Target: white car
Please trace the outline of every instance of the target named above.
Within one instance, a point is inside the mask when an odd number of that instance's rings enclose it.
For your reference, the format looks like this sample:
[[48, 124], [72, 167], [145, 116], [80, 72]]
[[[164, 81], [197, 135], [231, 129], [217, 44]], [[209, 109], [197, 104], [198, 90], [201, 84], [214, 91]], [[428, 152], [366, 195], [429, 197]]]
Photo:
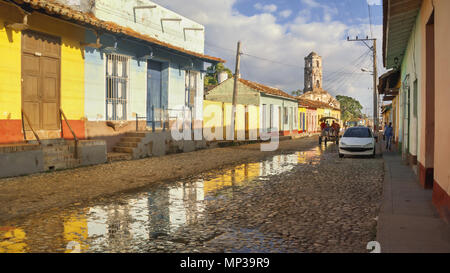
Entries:
[[370, 156], [375, 157], [375, 153], [376, 137], [374, 137], [372, 132], [370, 128], [366, 127], [352, 127], [347, 129], [342, 137], [339, 142], [339, 156], [341, 159], [345, 155], [366, 155]]

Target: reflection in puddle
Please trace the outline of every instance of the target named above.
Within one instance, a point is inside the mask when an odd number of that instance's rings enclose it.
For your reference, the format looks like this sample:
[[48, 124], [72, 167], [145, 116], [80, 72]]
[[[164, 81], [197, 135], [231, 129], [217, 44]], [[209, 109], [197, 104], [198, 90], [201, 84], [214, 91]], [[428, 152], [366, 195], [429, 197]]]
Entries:
[[[17, 222], [10, 223], [0, 228], [0, 252], [71, 252], [73, 248], [81, 252], [101, 252], [144, 251], [142, 247], [143, 243], [173, 234], [181, 227], [196, 223], [204, 217], [208, 199], [227, 198], [227, 188], [239, 187], [263, 180], [267, 180], [269, 176], [282, 174], [290, 171], [299, 164], [316, 164], [320, 161], [321, 147], [307, 151], [284, 155], [277, 155], [268, 160], [256, 163], [246, 163], [225, 171], [219, 174], [212, 172], [202, 176], [207, 178], [199, 178], [156, 186], [147, 191], [122, 197], [113, 197], [105, 204], [99, 204], [83, 208], [70, 208], [54, 210], [45, 213], [33, 215]], [[233, 251], [246, 252], [250, 250], [244, 247]], [[67, 249], [68, 243], [72, 248]]]

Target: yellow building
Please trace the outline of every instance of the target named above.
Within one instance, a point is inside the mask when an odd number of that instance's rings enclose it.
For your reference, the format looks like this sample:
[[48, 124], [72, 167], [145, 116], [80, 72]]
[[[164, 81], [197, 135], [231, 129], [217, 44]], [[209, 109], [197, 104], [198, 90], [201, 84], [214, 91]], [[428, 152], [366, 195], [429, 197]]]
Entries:
[[85, 32], [83, 28], [36, 12], [29, 14], [20, 7], [8, 2], [0, 1], [0, 8], [0, 70], [0, 139], [0, 143], [19, 142], [25, 140], [22, 128], [22, 111], [26, 116], [24, 120], [25, 130], [28, 139], [33, 138], [29, 123], [41, 138], [59, 138], [61, 134], [60, 109], [62, 109], [75, 132], [80, 138], [84, 138], [84, 67], [83, 48], [81, 44], [84, 40]]
[[[227, 140], [229, 133], [227, 130], [231, 125], [232, 104], [216, 101], [204, 100], [203, 105], [203, 135], [208, 140]], [[260, 119], [259, 106], [255, 105], [248, 105], [236, 104], [236, 116], [235, 139], [242, 140], [256, 140], [259, 135], [260, 123], [259, 125]]]
[[298, 111], [298, 133], [302, 133], [306, 132], [307, 124], [307, 110], [306, 106], [303, 106], [299, 104]]

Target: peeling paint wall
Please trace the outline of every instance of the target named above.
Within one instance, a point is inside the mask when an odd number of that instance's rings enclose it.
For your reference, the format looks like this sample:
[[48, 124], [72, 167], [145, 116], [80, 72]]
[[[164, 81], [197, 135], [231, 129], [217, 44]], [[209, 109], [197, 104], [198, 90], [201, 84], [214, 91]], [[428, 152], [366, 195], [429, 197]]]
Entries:
[[[98, 18], [107, 21], [111, 21], [123, 26], [128, 27], [136, 31], [150, 36], [179, 47], [199, 53], [204, 53], [204, 31], [204, 26], [193, 21], [163, 7], [150, 1], [138, 0], [95, 0], [94, 13]], [[140, 6], [156, 6], [156, 8], [132, 9]], [[171, 21], [165, 19], [182, 19], [179, 21]], [[203, 30], [192, 30], [194, 29], [203, 29]]]

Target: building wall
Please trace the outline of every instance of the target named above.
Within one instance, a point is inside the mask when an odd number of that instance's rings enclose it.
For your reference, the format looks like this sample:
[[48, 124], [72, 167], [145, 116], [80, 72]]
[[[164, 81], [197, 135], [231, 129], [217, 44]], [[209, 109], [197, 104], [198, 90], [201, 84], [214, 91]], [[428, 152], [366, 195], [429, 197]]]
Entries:
[[[141, 56], [145, 54], [145, 47], [133, 42], [123, 39], [117, 41], [117, 51], [112, 50], [115, 41], [112, 35], [105, 34], [100, 36], [100, 42], [105, 48], [99, 49], [86, 47], [84, 52], [85, 58], [85, 71], [84, 75], [85, 81], [85, 101], [86, 133], [88, 138], [95, 139], [106, 139], [109, 152], [115, 144], [126, 131], [136, 130], [135, 119], [137, 113], [141, 118], [147, 115], [146, 109], [147, 87], [147, 63], [145, 59], [140, 59], [136, 56]], [[122, 55], [130, 57], [128, 65], [129, 73], [127, 92], [127, 113], [122, 125], [115, 127], [108, 126], [106, 114], [106, 54], [109, 53]], [[96, 37], [92, 31], [87, 30], [84, 32], [87, 43], [96, 43]], [[145, 121], [141, 121], [139, 127], [141, 129], [145, 128]]]
[[[207, 100], [218, 101], [232, 103], [233, 92], [234, 84], [234, 78], [230, 78], [225, 81], [219, 85], [209, 91], [207, 95], [205, 96]], [[238, 85], [238, 90], [237, 103], [247, 105], [260, 105], [260, 94], [256, 91], [246, 85], [239, 82]]]
[[298, 122], [298, 126], [297, 126], [299, 134], [300, 133], [302, 133], [306, 131], [307, 118], [306, 113], [306, 108], [304, 107], [298, 107], [298, 116], [297, 118]]
[[393, 99], [392, 104], [393, 110], [393, 117], [394, 139], [394, 143], [398, 143], [400, 141], [399, 136], [400, 131], [399, 130], [400, 119], [399, 102], [399, 96], [397, 96]]
[[[291, 134], [298, 129], [298, 121], [296, 122], [294, 117], [298, 115], [298, 105], [297, 101], [290, 100], [277, 97], [271, 96], [261, 93], [260, 106], [261, 110], [263, 103], [267, 105], [266, 119], [267, 125], [266, 129], [269, 127], [270, 117], [270, 105], [274, 105], [274, 107], [281, 106], [281, 112], [279, 113], [281, 116], [281, 128], [278, 128], [283, 135], [287, 135]], [[285, 110], [286, 106], [288, 110], [288, 119], [286, 123], [284, 117]], [[279, 121], [276, 116], [273, 124], [278, 125]], [[292, 121], [292, 132], [290, 127]]]
[[[110, 150], [125, 132], [136, 130], [136, 114], [141, 117], [148, 117], [147, 100], [147, 84], [148, 74], [147, 59], [150, 53], [148, 46], [144, 43], [140, 43], [126, 39], [118, 39], [117, 44], [117, 50], [86, 48], [85, 54], [86, 58], [85, 66], [86, 70], [85, 76], [86, 84], [86, 116], [88, 120], [88, 126], [87, 131], [90, 138], [108, 137], [108, 149]], [[203, 81], [201, 71], [203, 67], [203, 62], [173, 54], [161, 49], [153, 49], [152, 61], [160, 62], [162, 67], [161, 76], [162, 99], [165, 105], [169, 110], [169, 118], [174, 119], [181, 116], [185, 101], [185, 80], [186, 70], [197, 71], [197, 93], [195, 101], [194, 119], [202, 121], [203, 103]], [[126, 122], [119, 122], [123, 124], [115, 128], [108, 126], [106, 119], [106, 84], [105, 80], [106, 68], [105, 55], [109, 52], [129, 56], [129, 77], [128, 92], [127, 115]], [[114, 36], [105, 34], [101, 36], [100, 43], [104, 46], [112, 48], [115, 42]], [[86, 31], [86, 39], [88, 43], [95, 43], [96, 37], [92, 31]], [[139, 123], [139, 130], [146, 129], [146, 119], [141, 119]]]
[[307, 132], [310, 133], [314, 133], [318, 131], [318, 113], [317, 109], [309, 108], [308, 107], [306, 111], [307, 115]]
[[[450, 158], [450, 130], [446, 124], [450, 111], [448, 104], [450, 100], [448, 89], [450, 82], [448, 75], [450, 68], [450, 52], [448, 48], [450, 41], [448, 34], [450, 2], [443, 0], [424, 0], [422, 4], [416, 23], [413, 29], [402, 66], [402, 70], [400, 94], [393, 101], [393, 109], [395, 122], [397, 126], [396, 135], [401, 146], [401, 142], [410, 141], [410, 155], [417, 155], [419, 170], [419, 177], [422, 185], [426, 187], [430, 186], [429, 178], [433, 176], [433, 202], [444, 219], [450, 219], [450, 170], [449, 166]], [[427, 61], [427, 45], [426, 26], [434, 9], [434, 13], [435, 51], [434, 77], [435, 85], [434, 106], [428, 105], [427, 96], [430, 91], [427, 87]], [[408, 85], [406, 81], [407, 75], [409, 75], [411, 114], [409, 133], [406, 140], [403, 135], [405, 92]], [[414, 105], [413, 92], [415, 79], [417, 79], [418, 94], [417, 99], [417, 119], [413, 114]], [[430, 134], [430, 126], [434, 128], [434, 157], [430, 147], [431, 143], [427, 138]], [[434, 122], [427, 121], [426, 114], [430, 112], [434, 113]]]
[[[417, 106], [421, 104], [420, 95], [419, 97], [422, 82], [421, 79], [421, 71], [420, 67], [422, 66], [421, 54], [422, 50], [421, 40], [424, 38], [420, 28], [420, 14], [419, 14], [416, 21], [416, 25], [414, 27], [404, 56], [401, 68], [401, 82], [409, 84], [409, 92], [407, 92], [407, 86], [403, 85], [402, 92], [406, 94], [409, 93], [409, 105], [410, 109], [409, 114], [409, 133], [407, 141], [409, 144], [409, 155], [417, 158], [417, 157], [420, 152], [418, 148], [419, 144], [419, 132], [421, 125], [418, 118], [422, 115], [420, 107]], [[414, 96], [414, 82], [417, 81], [417, 96]], [[415, 107], [417, 110], [415, 115], [414, 111]], [[402, 102], [406, 104], [406, 101]]]
[[[140, 33], [146, 34], [161, 41], [189, 50], [200, 53], [204, 53], [204, 30], [204, 26], [152, 2], [147, 0], [95, 0], [95, 5], [94, 14], [99, 18], [106, 21], [111, 21], [123, 26], [128, 27]], [[137, 9], [133, 12], [133, 7], [140, 6], [151, 6], [156, 4], [157, 8], [145, 9]], [[182, 21], [161, 21], [162, 18], [178, 18]], [[185, 30], [185, 28], [198, 28], [203, 30]]]
[[[56, 36], [61, 37], [61, 44], [60, 105], [69, 120], [71, 126], [79, 138], [85, 138], [84, 103], [84, 66], [83, 51], [79, 42], [84, 42], [84, 29], [63, 22], [38, 13], [34, 13], [28, 17], [28, 22], [30, 29]], [[4, 3], [0, 3], [0, 57], [2, 60], [0, 67], [0, 143], [5, 143], [18, 142], [23, 140], [21, 124], [21, 32], [5, 29], [4, 25], [5, 21], [10, 22], [21, 22], [22, 18], [17, 8], [11, 6]], [[63, 123], [63, 130], [66, 132], [64, 137], [71, 138], [67, 126]], [[48, 136], [49, 137], [59, 137], [59, 134]]]
[[[157, 54], [161, 59], [169, 62], [168, 75], [168, 105], [169, 109], [176, 109], [181, 110], [184, 105], [185, 107], [185, 83], [186, 71], [193, 71], [197, 72], [197, 88], [195, 101], [194, 118], [199, 121], [203, 120], [203, 110], [204, 84], [202, 71], [204, 66], [203, 62], [199, 61], [191, 60], [187, 57], [183, 57], [167, 53], [168, 52], [161, 52]], [[170, 116], [177, 116], [181, 111], [170, 111]]]
[[[450, 67], [450, 49], [449, 51], [450, 37], [448, 34], [450, 23], [450, 1], [442, 0], [434, 1], [435, 11], [435, 85], [435, 137], [434, 174], [433, 197], [433, 202], [436, 206], [443, 217], [450, 221], [450, 141], [450, 129], [448, 125], [448, 118], [450, 115], [450, 91], [449, 93], [450, 79], [449, 75]], [[431, 1], [427, 1], [429, 5]]]
[[21, 44], [21, 32], [7, 30], [4, 26], [6, 21], [20, 22], [21, 18], [16, 8], [0, 3], [0, 59], [2, 60], [0, 63], [0, 143], [16, 142], [24, 140], [21, 131]]
[[[203, 127], [204, 136], [209, 140], [213, 140], [212, 137], [213, 135], [215, 139], [219, 139], [223, 138], [223, 103], [214, 101], [205, 100], [203, 105], [204, 107], [203, 114], [204, 112]], [[211, 139], [209, 139], [209, 132], [211, 132]]]
[[340, 110], [331, 109], [331, 116], [337, 119], [339, 124], [340, 124], [342, 128], [343, 125], [341, 119], [341, 114]]
[[[231, 115], [232, 105], [233, 104], [206, 100], [204, 102], [204, 113], [203, 128], [204, 136], [209, 135], [209, 131], [215, 136], [215, 140], [219, 140], [226, 139], [229, 133], [226, 129], [226, 126], [231, 126]], [[244, 105], [238, 104], [236, 107], [236, 129], [238, 140], [255, 140], [258, 138], [259, 120], [259, 107], [252, 105]], [[248, 120], [247, 129], [246, 127], [246, 107], [247, 109]], [[246, 130], [248, 130], [248, 136], [246, 136]], [[212, 138], [207, 140], [213, 140]]]

